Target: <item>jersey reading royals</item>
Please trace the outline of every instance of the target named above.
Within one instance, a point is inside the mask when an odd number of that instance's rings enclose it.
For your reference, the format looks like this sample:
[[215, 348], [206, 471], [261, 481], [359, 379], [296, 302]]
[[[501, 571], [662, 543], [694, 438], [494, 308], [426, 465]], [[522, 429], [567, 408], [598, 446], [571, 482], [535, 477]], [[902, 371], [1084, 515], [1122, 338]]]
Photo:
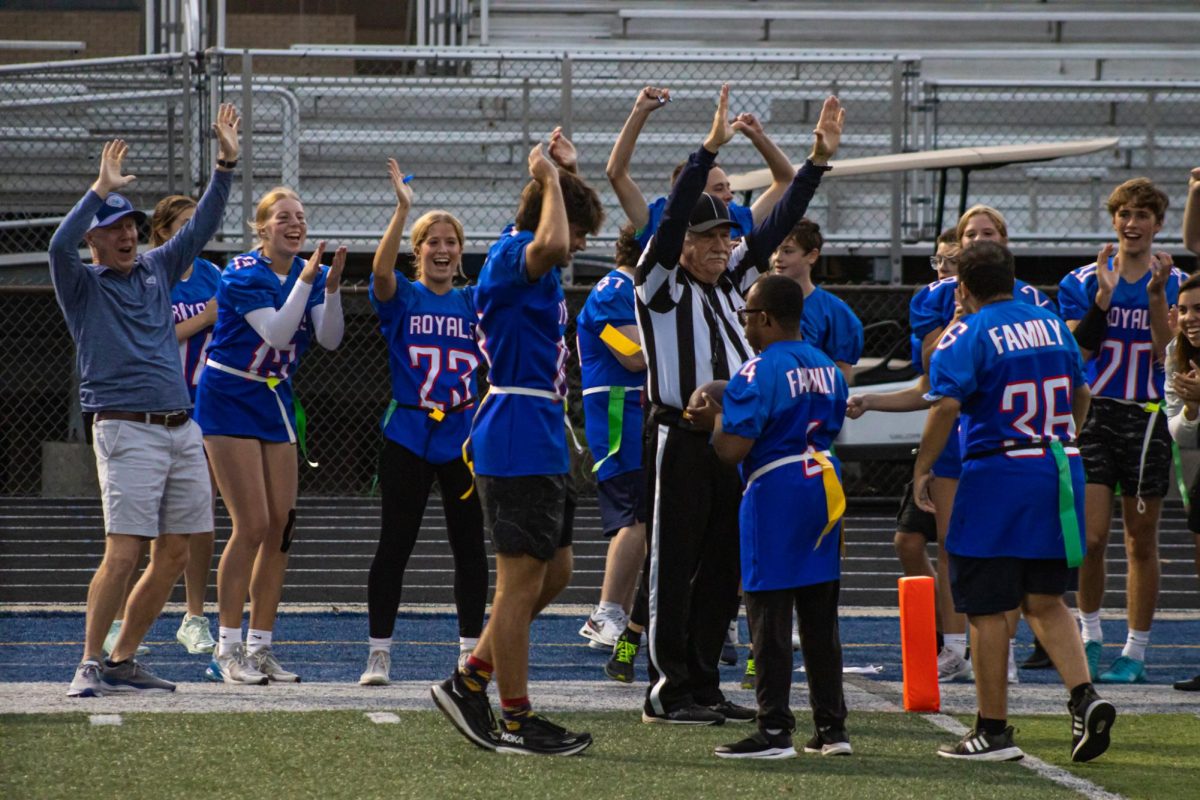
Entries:
[[[955, 296], [959, 279], [955, 276], [935, 281], [922, 289], [910, 300], [910, 316], [912, 364], [919, 371], [923, 371], [922, 345], [926, 336], [949, 325], [955, 314]], [[956, 478], [961, 468], [960, 455], [961, 451], [960, 436], [953, 435], [932, 470], [939, 477]], [[1054, 312], [1056, 308], [1054, 302], [1038, 289], [1016, 278], [1014, 288], [1014, 300]]]
[[463, 443], [469, 434], [477, 397], [476, 370], [481, 359], [475, 337], [477, 321], [472, 288], [460, 288], [439, 294], [419, 282], [411, 281], [397, 272], [395, 293], [388, 301], [381, 301], [376, 297], [373, 276], [370, 285], [370, 301], [380, 320], [380, 328], [388, 347], [388, 357], [394, 406], [386, 417], [383, 435], [431, 463], [440, 464], [460, 457]]
[[283, 277], [272, 271], [270, 261], [258, 250], [234, 257], [223, 272], [217, 295], [218, 315], [207, 354], [208, 360], [264, 379], [279, 379], [275, 389], [277, 401], [268, 384], [208, 366], [202, 371], [197, 393], [196, 418], [205, 434], [247, 436], [272, 441], [289, 441], [288, 429], [281, 415], [280, 404], [294, 430], [293, 392], [290, 379], [310, 344], [314, 328], [312, 313], [314, 307], [323, 303], [328, 268], [322, 267], [312, 286], [305, 310], [297, 329], [288, 345], [280, 349], [270, 347], [246, 320], [246, 314], [261, 308], [280, 309], [298, 280], [305, 263], [300, 257], [294, 257], [288, 273]]
[[[1051, 311], [1012, 299], [988, 304], [946, 329], [931, 359], [929, 400], [951, 397], [961, 402], [963, 465], [947, 540], [947, 550], [958, 555], [977, 557], [1064, 558], [1064, 548], [1059, 513], [1058, 472], [1053, 454], [1044, 446], [1047, 441], [1074, 444], [1076, 433], [1072, 409], [1074, 390], [1085, 380], [1078, 347], [1066, 323]], [[1083, 520], [1084, 481], [1082, 463], [1075, 446], [1066, 448], [1078, 519]]]
[[863, 325], [847, 304], [839, 298], [819, 287], [815, 287], [813, 292], [805, 297], [801, 322], [801, 331], [804, 339], [834, 360], [853, 365], [857, 363], [861, 357], [864, 345]]
[[[494, 389], [477, 410], [470, 440], [477, 474], [498, 477], [565, 474], [569, 468], [565, 429], [566, 375], [567, 346], [564, 337], [569, 317], [557, 266], [535, 280], [529, 279], [524, 255], [535, 234], [509, 226], [489, 251], [475, 291], [480, 348], [489, 364], [488, 382]], [[521, 390], [534, 390], [539, 396], [517, 393]]]
[[[171, 299], [174, 323], [177, 325], [203, 312], [209, 301], [216, 297], [221, 277], [220, 269], [206, 259], [196, 258], [190, 275], [176, 283], [171, 292]], [[183, 366], [183, 373], [193, 404], [200, 375], [204, 367], [206, 350], [212, 338], [213, 326], [208, 326], [179, 343], [180, 358]]]
[[[777, 465], [780, 459], [827, 450], [842, 427], [848, 391], [843, 375], [829, 357], [804, 340], [771, 343], [760, 355], [745, 362], [728, 383], [724, 392], [722, 422], [723, 432], [756, 440], [740, 468], [747, 485], [739, 511], [743, 586], [750, 591], [763, 591], [823, 583], [839, 578], [839, 527], [835, 527], [821, 540], [821, 534], [826, 525], [826, 493], [821, 466], [813, 457]], [[836, 458], [831, 455], [826, 458], [838, 469]]]
[[[1152, 273], [1148, 272], [1134, 284], [1120, 278], [1113, 294], [1107, 317], [1107, 327], [1104, 340], [1088, 362], [1086, 372], [1093, 396], [1141, 402], [1156, 401], [1164, 397], [1164, 366], [1154, 358], [1147, 289]], [[1081, 320], [1093, 303], [1097, 290], [1097, 265], [1093, 263], [1068, 273], [1060, 283], [1059, 300], [1064, 320]], [[1177, 305], [1179, 284], [1186, 276], [1177, 269], [1172, 269], [1165, 288], [1168, 308]], [[1111, 258], [1106, 268], [1114, 269]]]
[[[733, 224], [730, 230], [730, 238], [737, 239], [747, 236], [754, 228], [754, 222], [751, 208], [731, 201], [726, 205]], [[640, 248], [644, 250], [658, 227], [666, 207], [667, 197], [660, 197], [647, 206], [648, 220], [644, 227], [638, 230], [635, 235]]]
[[[647, 371], [631, 371], [621, 364], [601, 339], [606, 327], [618, 328], [637, 324], [633, 276], [614, 269], [594, 286], [577, 318], [578, 351], [581, 368], [586, 437], [595, 462], [601, 464], [596, 477], [602, 481], [641, 468], [642, 391]], [[619, 442], [616, 452], [610, 454], [610, 444], [618, 441], [611, 416], [614, 388], [624, 389], [620, 422]]]

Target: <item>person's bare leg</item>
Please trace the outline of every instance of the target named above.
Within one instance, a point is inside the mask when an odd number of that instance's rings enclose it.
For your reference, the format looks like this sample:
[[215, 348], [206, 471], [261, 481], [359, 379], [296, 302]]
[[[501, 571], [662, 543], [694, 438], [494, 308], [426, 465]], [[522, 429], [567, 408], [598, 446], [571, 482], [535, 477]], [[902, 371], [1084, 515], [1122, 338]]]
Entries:
[[573, 550], [571, 546], [557, 548], [555, 554], [546, 566], [546, 571], [541, 591], [538, 596], [532, 615], [531, 620], [541, 613], [569, 584], [573, 569]]
[[972, 665], [975, 677], [979, 715], [984, 718], [999, 720], [1007, 719], [1007, 660], [1009, 644], [1008, 627], [1004, 613], [992, 614], [969, 617], [972, 646]]
[[529, 629], [534, 610], [545, 587], [548, 563], [527, 555], [498, 554], [496, 556], [496, 586], [490, 618], [475, 652], [476, 657], [492, 664], [499, 695], [502, 699], [528, 696]]
[[894, 547], [905, 577], [926, 576], [936, 578], [936, 572], [928, 556], [926, 539], [923, 534], [904, 531], [896, 531], [893, 541]]
[[1091, 613], [1099, 611], [1103, 601], [1106, 576], [1106, 549], [1108, 542], [1112, 516], [1113, 489], [1099, 484], [1087, 484], [1085, 492], [1085, 522], [1087, 547], [1085, 556], [1079, 571], [1079, 586], [1076, 600], [1080, 612]]
[[256, 555], [270, 525], [265, 474], [261, 444], [258, 440], [218, 436], [205, 438], [205, 445], [225, 503], [233, 522], [232, 532], [219, 561], [217, 578], [219, 623], [222, 627], [240, 629], [251, 580], [251, 573]]
[[146, 566], [150, 551], [151, 539], [139, 537], [142, 542], [134, 568], [130, 573], [121, 599], [121, 603], [113, 619], [122, 621], [125, 617], [127, 604], [129, 596], [140, 577], [142, 571]]
[[249, 589], [251, 603], [249, 627], [256, 630], [272, 631], [281, 596], [289, 554], [282, 551], [283, 534], [296, 501], [298, 476], [295, 445], [284, 443], [262, 443], [269, 517], [268, 528], [257, 552]]
[[186, 565], [188, 557], [188, 535], [164, 534], [154, 540], [150, 562], [128, 599], [126, 616], [110, 656], [113, 661], [122, 661], [133, 656], [138, 646], [161, 611]]
[[1145, 512], [1139, 514], [1137, 510], [1138, 497], [1122, 497], [1123, 516], [1125, 523], [1125, 544], [1128, 563], [1127, 606], [1128, 629], [1139, 631], [1150, 631], [1157, 605], [1160, 583], [1160, 567], [1158, 537], [1158, 527], [1162, 503], [1161, 498], [1144, 498]]
[[189, 535], [187, 564], [184, 572], [187, 613], [193, 616], [203, 616], [204, 608], [211, 570], [211, 562], [214, 550], [214, 533]]
[[938, 536], [937, 575], [936, 587], [937, 591], [937, 606], [942, 623], [943, 634], [964, 634], [967, 630], [966, 616], [955, 611], [948, 570], [948, 556], [945, 549], [945, 540], [948, 532], [958, 480], [938, 477], [931, 482], [930, 494], [936, 508], [935, 516]]
[[144, 537], [115, 533], [110, 533], [106, 535], [104, 556], [89, 585], [85, 623], [85, 642], [83, 658], [99, 660], [102, 656], [102, 646], [117, 612], [124, 604], [129, 578], [136, 570]]
[[1026, 595], [1023, 608], [1027, 621], [1058, 671], [1066, 688], [1071, 689], [1090, 680], [1085, 654], [1076, 621], [1060, 595]]
[[621, 605], [627, 616], [630, 612], [636, 590], [639, 571], [645, 559], [645, 523], [637, 523], [620, 529], [610, 541], [607, 552], [605, 571], [600, 598], [602, 602], [612, 602]]

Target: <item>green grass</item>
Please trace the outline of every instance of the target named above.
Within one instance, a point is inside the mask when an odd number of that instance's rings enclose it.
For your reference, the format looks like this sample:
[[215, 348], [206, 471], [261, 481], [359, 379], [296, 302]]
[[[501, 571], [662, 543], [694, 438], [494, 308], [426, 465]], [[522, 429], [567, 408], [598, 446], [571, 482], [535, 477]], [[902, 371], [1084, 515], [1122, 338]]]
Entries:
[[[801, 757], [793, 760], [761, 762], [720, 760], [711, 755], [713, 747], [750, 733], [747, 726], [689, 729], [642, 725], [632, 713], [580, 713], [553, 715], [555, 721], [592, 732], [597, 741], [582, 758], [536, 758], [494, 755], [467, 744], [437, 712], [400, 712], [401, 724], [376, 725], [359, 712], [186, 714], [130, 713], [121, 727], [92, 727], [84, 714], [0, 716], [0, 798], [146, 797], [167, 798], [253, 797], [258, 798], [547, 798], [754, 798], [798, 797], [811, 798], [988, 798], [1052, 800], [1075, 796], [1017, 764], [964, 764], [935, 757], [936, 746], [952, 739], [916, 715], [853, 713], [849, 726], [856, 754], [849, 758]], [[1096, 763], [1072, 769], [1089, 780], [1130, 797], [1188, 797], [1199, 783], [1200, 726], [1193, 716], [1120, 717], [1116, 748]], [[1018, 718], [1019, 744], [1034, 756], [1065, 765], [1069, 722], [1063, 717]], [[796, 744], [802, 745], [810, 726], [805, 715]]]

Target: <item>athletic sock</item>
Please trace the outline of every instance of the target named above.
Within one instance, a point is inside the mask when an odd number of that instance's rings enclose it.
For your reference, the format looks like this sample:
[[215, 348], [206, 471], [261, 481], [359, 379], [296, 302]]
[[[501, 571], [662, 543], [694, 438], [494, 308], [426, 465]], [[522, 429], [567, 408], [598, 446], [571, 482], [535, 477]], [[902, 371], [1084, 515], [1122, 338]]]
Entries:
[[635, 631], [631, 628], [627, 626], [623, 634], [627, 641], [635, 645], [640, 645], [642, 637], [642, 632]]
[[380, 651], [389, 652], [392, 644], [392, 637], [383, 638], [369, 637], [369, 652], [373, 652]]
[[944, 635], [944, 647], [960, 656], [965, 658], [967, 645], [967, 633], [955, 634], [944, 634]]
[[253, 654], [264, 648], [270, 647], [272, 643], [272, 630], [267, 630], [249, 629], [247, 639], [247, 649], [249, 654]]
[[471, 655], [460, 670], [463, 682], [471, 691], [486, 691], [493, 669], [491, 664]]
[[1087, 693], [1094, 688], [1092, 682], [1084, 682], [1075, 687], [1070, 690], [1070, 699], [1072, 707], [1077, 707]]
[[221, 627], [219, 627], [218, 644], [218, 655], [224, 656], [231, 654], [236, 651], [242, 640], [242, 632], [240, 627], [234, 628]]
[[1145, 662], [1145, 652], [1150, 640], [1150, 631], [1140, 631], [1129, 629], [1127, 636], [1127, 640], [1123, 649], [1122, 655], [1140, 662]]
[[937, 651], [940, 652], [944, 648], [945, 644], [945, 639], [944, 634], [940, 631], [936, 632]]
[[501, 700], [502, 719], [511, 730], [520, 725], [523, 720], [529, 717], [532, 713], [531, 704], [527, 695], [521, 697]]
[[1081, 626], [1081, 633], [1082, 639], [1085, 643], [1090, 641], [1103, 642], [1103, 635], [1100, 618], [1100, 612], [1085, 612], [1081, 610], [1078, 613]]
[[597, 616], [612, 618], [624, 616], [624, 609], [619, 603], [608, 601], [600, 601], [596, 607]]
[[985, 733], [989, 735], [1002, 735], [1007, 727], [1007, 719], [992, 719], [984, 718], [977, 714], [976, 727], [976, 731]]
[[464, 652], [469, 653], [473, 651], [478, 644], [480, 638], [476, 637], [469, 637], [459, 636], [460, 653]]
[[1015, 656], [1016, 638], [1014, 637], [1010, 640], [1010, 644], [1008, 650], [1008, 668], [1010, 673], [1015, 672], [1016, 668]]

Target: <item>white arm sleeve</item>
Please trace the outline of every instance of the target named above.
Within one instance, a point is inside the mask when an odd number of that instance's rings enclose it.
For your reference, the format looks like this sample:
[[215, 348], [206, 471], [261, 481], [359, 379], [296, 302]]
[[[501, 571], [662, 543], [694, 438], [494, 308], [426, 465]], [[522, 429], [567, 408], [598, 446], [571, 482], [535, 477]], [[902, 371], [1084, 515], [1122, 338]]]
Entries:
[[245, 318], [250, 325], [269, 346], [276, 349], [284, 349], [289, 345], [302, 319], [313, 285], [298, 279], [281, 309], [261, 308], [248, 312]]
[[327, 292], [324, 299], [324, 303], [313, 307], [312, 312], [316, 338], [319, 344], [326, 349], [331, 350], [336, 349], [342, 340], [344, 331], [344, 322], [340, 290], [331, 294]]

